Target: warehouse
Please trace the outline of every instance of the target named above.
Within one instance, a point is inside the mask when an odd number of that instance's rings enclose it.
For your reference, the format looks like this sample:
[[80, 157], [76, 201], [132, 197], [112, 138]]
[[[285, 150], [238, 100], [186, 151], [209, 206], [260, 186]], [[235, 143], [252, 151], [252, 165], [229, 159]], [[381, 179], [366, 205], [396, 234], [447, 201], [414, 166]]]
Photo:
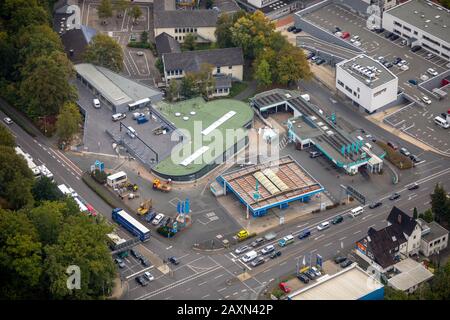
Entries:
[[224, 174], [218, 177], [217, 181], [223, 186], [225, 194], [229, 191], [233, 193], [240, 201], [246, 207], [247, 213], [251, 213], [255, 217], [263, 216], [272, 208], [278, 208], [283, 209], [288, 207], [290, 202], [297, 201], [304, 202], [308, 202], [312, 196], [325, 190], [320, 183], [315, 179], [293, 159], [289, 156], [287, 156], [275, 161], [250, 166], [230, 172]]

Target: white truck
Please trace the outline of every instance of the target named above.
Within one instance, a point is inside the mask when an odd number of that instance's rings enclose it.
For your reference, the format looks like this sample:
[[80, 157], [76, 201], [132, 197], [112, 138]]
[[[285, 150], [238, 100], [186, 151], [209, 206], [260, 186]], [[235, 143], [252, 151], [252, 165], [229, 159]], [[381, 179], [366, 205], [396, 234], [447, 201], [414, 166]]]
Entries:
[[310, 98], [309, 94], [304, 94], [300, 95], [305, 101], [310, 102]]

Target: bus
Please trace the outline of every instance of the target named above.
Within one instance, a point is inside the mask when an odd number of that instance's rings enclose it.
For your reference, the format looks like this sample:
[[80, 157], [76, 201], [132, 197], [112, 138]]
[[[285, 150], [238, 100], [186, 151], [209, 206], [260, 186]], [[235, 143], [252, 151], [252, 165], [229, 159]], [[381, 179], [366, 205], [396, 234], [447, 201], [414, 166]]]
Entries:
[[124, 171], [120, 171], [107, 177], [107, 185], [113, 188], [118, 186], [121, 185], [127, 181], [127, 175]]
[[278, 243], [280, 247], [283, 247], [289, 244], [294, 242], [294, 237], [292, 235], [288, 235], [286, 236], [281, 239], [280, 239]]
[[138, 236], [141, 241], [147, 241], [150, 237], [150, 230], [143, 225], [138, 221], [122, 209], [120, 208], [115, 208], [112, 212], [112, 219], [117, 223], [122, 226], [130, 232], [136, 236]]

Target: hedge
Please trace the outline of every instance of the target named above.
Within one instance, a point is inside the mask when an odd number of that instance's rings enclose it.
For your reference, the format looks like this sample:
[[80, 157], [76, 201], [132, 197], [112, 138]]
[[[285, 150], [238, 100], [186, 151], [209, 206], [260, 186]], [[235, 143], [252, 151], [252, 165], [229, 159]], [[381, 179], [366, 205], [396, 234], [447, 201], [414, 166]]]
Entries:
[[176, 234], [170, 230], [169, 227], [165, 226], [160, 226], [157, 230], [158, 233], [168, 238], [172, 237]]
[[381, 141], [377, 140], [376, 142], [382, 149], [386, 151], [386, 159], [396, 166], [398, 168], [402, 170], [409, 169], [413, 167], [413, 163], [411, 159], [405, 156], [399, 152], [394, 150], [385, 143]]
[[10, 113], [8, 109], [3, 107], [0, 103], [0, 109], [10, 118], [26, 132], [32, 137], [35, 138], [36, 136], [36, 135], [29, 127], [25, 122], [23, 122], [21, 118], [16, 116], [14, 113]]

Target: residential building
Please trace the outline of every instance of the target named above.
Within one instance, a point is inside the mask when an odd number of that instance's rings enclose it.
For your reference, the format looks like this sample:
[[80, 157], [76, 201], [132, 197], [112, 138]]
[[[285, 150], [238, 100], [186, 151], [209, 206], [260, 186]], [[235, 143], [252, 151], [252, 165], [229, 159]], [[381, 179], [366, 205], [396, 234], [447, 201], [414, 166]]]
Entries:
[[163, 33], [166, 33], [173, 37], [178, 42], [183, 43], [188, 34], [194, 34], [196, 42], [215, 42], [216, 38], [215, 33], [218, 14], [216, 10], [154, 10], [154, 31], [155, 37]]
[[[158, 102], [162, 100], [162, 93], [158, 90], [138, 82], [134, 81], [116, 73], [106, 68], [87, 63], [75, 64], [76, 76], [80, 83], [86, 87], [108, 108], [114, 113], [125, 112], [141, 107], [148, 106], [152, 103]], [[85, 102], [84, 105], [93, 102]]]
[[367, 113], [373, 113], [382, 108], [397, 100], [398, 82], [398, 77], [394, 74], [381, 63], [364, 54], [361, 54], [351, 59], [342, 61], [336, 65], [336, 89], [350, 99], [355, 106], [361, 106]]
[[410, 0], [384, 12], [382, 24], [385, 29], [401, 36], [406, 39], [411, 46], [420, 45], [425, 49], [447, 60], [450, 60], [450, 39], [448, 35], [450, 27], [450, 11], [434, 2], [422, 0]]
[[421, 236], [421, 242], [420, 251], [424, 256], [428, 257], [434, 254], [438, 254], [438, 253], [446, 248], [448, 244], [449, 231], [434, 221], [430, 223], [428, 223], [421, 219], [418, 219], [417, 221], [421, 227], [422, 231]]
[[168, 34], [164, 32], [164, 33], [159, 34], [155, 39], [155, 46], [159, 57], [162, 57], [163, 54], [168, 53], [177, 53], [181, 52], [180, 44], [173, 37]]
[[394, 289], [403, 291], [409, 294], [414, 292], [422, 283], [429, 281], [433, 277], [433, 273], [432, 273], [420, 263], [409, 258], [408, 258], [401, 261], [394, 265], [392, 272], [387, 275], [388, 279], [387, 281], [389, 286], [393, 287]]
[[402, 259], [418, 253], [420, 249], [421, 234], [422, 230], [419, 224], [411, 217], [401, 210], [394, 206], [391, 211], [387, 219], [388, 226], [382, 229], [377, 230], [370, 228], [366, 237], [356, 242], [356, 252], [374, 268], [383, 273], [391, 270], [396, 263]]
[[213, 69], [212, 74], [215, 78], [216, 86], [214, 91], [214, 95], [223, 96], [228, 95], [230, 90], [232, 81], [243, 81], [243, 66], [244, 62], [242, 48], [225, 48], [223, 49], [202, 50], [194, 51], [189, 51], [163, 54], [162, 59], [164, 67], [164, 76], [167, 84], [172, 80], [177, 80], [183, 78], [187, 73], [200, 71], [203, 64], [211, 65]]

